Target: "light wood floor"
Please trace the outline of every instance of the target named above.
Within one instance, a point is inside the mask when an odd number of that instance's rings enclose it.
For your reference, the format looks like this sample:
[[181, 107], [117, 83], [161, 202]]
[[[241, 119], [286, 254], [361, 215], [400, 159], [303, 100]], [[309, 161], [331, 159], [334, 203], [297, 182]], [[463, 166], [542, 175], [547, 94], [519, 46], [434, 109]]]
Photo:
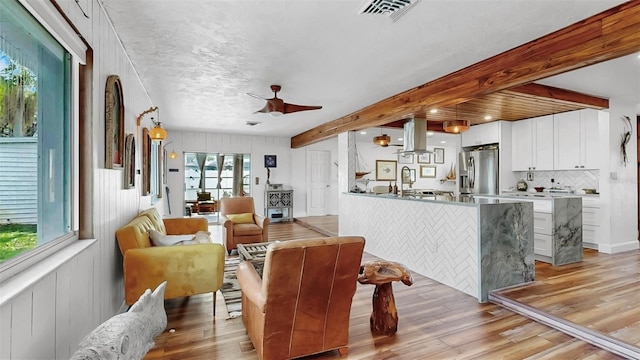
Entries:
[[[369, 326], [373, 286], [359, 285], [353, 301], [350, 326], [349, 355], [341, 359], [620, 359], [619, 357], [493, 304], [479, 304], [476, 299], [420, 275], [414, 274], [414, 285], [409, 287], [399, 283], [393, 284], [399, 316], [399, 330], [393, 337], [371, 336]], [[240, 318], [228, 319], [223, 299], [218, 292], [215, 321], [212, 314], [212, 294], [207, 294], [166, 301], [168, 329], [156, 339], [156, 345], [144, 359], [258, 359]], [[584, 289], [594, 297], [609, 296], [598, 305], [599, 317], [627, 318], [629, 312], [616, 310], [637, 307], [638, 298], [631, 285], [612, 289], [606, 280], [591, 286], [583, 283]], [[278, 223], [270, 226], [270, 238], [284, 240], [323, 236], [296, 223]], [[609, 256], [593, 253], [586, 260], [598, 269], [592, 275], [599, 278], [605, 274], [616, 274], [617, 257], [622, 260], [624, 256]], [[549, 286], [555, 286], [557, 292], [561, 293], [563, 273], [555, 268], [537, 264], [538, 275], [549, 280]], [[336, 359], [341, 358], [337, 351], [316, 355], [314, 359]], [[583, 275], [582, 282], [587, 280], [592, 268], [585, 263], [577, 272]], [[604, 309], [610, 301], [615, 303], [614, 309]], [[636, 270], [639, 265], [637, 260], [626, 258], [625, 262], [635, 262]], [[618, 273], [621, 278], [631, 275], [626, 271]], [[574, 295], [569, 291], [564, 298], [574, 299]], [[546, 299], [542, 292], [533, 298]], [[581, 299], [588, 299], [584, 292], [579, 295]], [[565, 280], [570, 283], [577, 282], [576, 278]], [[373, 257], [365, 253], [365, 260]], [[524, 290], [518, 296], [527, 296]], [[617, 296], [609, 291], [618, 291]], [[613, 266], [607, 272], [606, 266]], [[600, 260], [603, 268], [597, 265]]]

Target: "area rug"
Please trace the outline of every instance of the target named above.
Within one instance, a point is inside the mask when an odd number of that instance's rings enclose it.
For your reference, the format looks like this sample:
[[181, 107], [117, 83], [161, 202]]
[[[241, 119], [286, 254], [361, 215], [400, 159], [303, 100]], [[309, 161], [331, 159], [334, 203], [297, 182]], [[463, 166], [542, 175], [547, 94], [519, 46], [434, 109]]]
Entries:
[[236, 273], [237, 266], [240, 261], [239, 256], [230, 257], [225, 260], [224, 277], [223, 285], [221, 291], [224, 299], [228, 314], [228, 318], [235, 318], [241, 316], [241, 291], [237, 280]]

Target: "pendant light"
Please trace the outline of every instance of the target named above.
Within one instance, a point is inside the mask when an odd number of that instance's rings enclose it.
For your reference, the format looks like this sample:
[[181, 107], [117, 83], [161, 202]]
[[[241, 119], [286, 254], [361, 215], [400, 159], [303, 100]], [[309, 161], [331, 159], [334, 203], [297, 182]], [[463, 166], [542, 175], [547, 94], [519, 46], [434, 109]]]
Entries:
[[456, 107], [456, 119], [454, 120], [443, 121], [443, 128], [445, 132], [458, 134], [469, 129], [470, 124], [468, 120], [459, 120], [458, 117], [457, 104]]

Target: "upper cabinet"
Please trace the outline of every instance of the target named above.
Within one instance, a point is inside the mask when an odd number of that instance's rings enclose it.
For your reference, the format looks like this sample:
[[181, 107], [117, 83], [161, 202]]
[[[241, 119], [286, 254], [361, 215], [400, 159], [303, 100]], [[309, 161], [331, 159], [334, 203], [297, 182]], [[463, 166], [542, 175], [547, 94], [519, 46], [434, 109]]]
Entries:
[[554, 126], [554, 120], [553, 116], [542, 116], [513, 122], [512, 127], [512, 146], [513, 150], [512, 165], [512, 171], [554, 170], [554, 148], [553, 144]]
[[474, 125], [461, 134], [461, 147], [472, 147], [482, 145], [500, 143], [500, 121], [495, 121], [489, 123]]
[[566, 112], [554, 115], [554, 146], [555, 150], [554, 159], [554, 170], [560, 170], [593, 169], [599, 169], [598, 153], [599, 145], [598, 115], [596, 110], [587, 109], [579, 111]]

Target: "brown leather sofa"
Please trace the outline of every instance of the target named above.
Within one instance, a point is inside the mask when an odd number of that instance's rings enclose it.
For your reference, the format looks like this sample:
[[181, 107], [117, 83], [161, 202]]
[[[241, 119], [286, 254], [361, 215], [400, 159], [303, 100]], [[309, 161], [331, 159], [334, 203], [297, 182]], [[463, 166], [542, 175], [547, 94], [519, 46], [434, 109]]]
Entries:
[[238, 267], [237, 276], [242, 292], [242, 319], [251, 340], [260, 359], [289, 359], [338, 349], [341, 355], [346, 355], [349, 335], [349, 322], [352, 299], [355, 294], [358, 274], [365, 242], [363, 237], [332, 237], [278, 242], [269, 245], [264, 263], [263, 278], [259, 276], [251, 262], [241, 262]]
[[[232, 197], [219, 199], [220, 221], [224, 228], [223, 235], [223, 241], [226, 245], [227, 252], [231, 253], [232, 250], [237, 248], [237, 244], [259, 243], [268, 241], [268, 233], [269, 219], [255, 213], [254, 201], [252, 197]], [[242, 222], [232, 221], [233, 215], [241, 215], [243, 214], [251, 214], [250, 218], [250, 222]]]

